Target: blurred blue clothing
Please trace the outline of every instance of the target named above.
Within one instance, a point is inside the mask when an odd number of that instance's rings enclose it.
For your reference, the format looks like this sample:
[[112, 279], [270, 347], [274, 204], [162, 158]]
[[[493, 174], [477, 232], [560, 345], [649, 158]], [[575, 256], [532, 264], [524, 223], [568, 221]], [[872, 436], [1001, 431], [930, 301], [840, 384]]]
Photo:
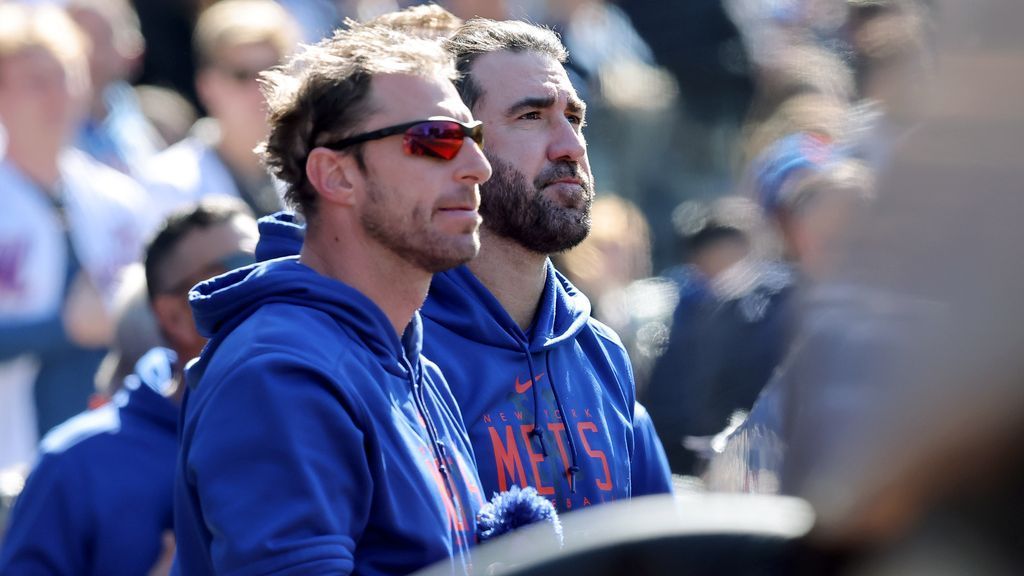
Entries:
[[738, 287], [724, 291], [696, 278], [682, 283], [680, 301], [675, 313], [668, 347], [656, 364], [643, 399], [660, 433], [673, 473], [692, 474], [700, 472], [700, 462], [697, 454], [683, 444], [687, 438], [712, 437], [725, 429], [733, 412], [749, 410], [789, 348], [795, 315], [795, 281], [792, 271], [783, 265], [766, 263], [739, 263], [747, 269], [735, 268], [731, 274], [742, 281]]
[[164, 394], [171, 381], [175, 357], [172, 351], [157, 348], [144, 355], [110, 404], [76, 416], [51, 431], [41, 442], [42, 455], [16, 502], [0, 556], [0, 574], [60, 574], [116, 576], [135, 576], [149, 572], [161, 552], [163, 533], [171, 529], [173, 469], [177, 450], [177, 408]]

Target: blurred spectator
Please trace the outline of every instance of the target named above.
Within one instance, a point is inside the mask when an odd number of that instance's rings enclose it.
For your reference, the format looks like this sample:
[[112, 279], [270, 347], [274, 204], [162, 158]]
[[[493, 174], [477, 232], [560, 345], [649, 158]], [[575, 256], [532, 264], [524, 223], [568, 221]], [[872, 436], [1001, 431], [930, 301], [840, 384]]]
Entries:
[[[841, 248], [848, 244], [849, 229], [857, 222], [873, 192], [873, 179], [869, 170], [861, 163], [848, 157], [848, 151], [819, 134], [797, 133], [783, 138], [766, 150], [752, 165], [754, 193], [773, 222], [782, 241], [784, 255], [797, 272], [804, 292], [813, 289], [814, 284], [839, 272]], [[724, 453], [713, 462], [708, 475], [708, 484], [712, 489], [776, 492], [783, 461], [786, 414], [786, 396], [795, 376], [792, 358], [775, 376], [754, 404], [749, 417], [716, 449]], [[808, 352], [799, 349], [797, 357]], [[849, 375], [859, 373], [850, 367]]]
[[142, 85], [135, 88], [139, 106], [142, 113], [159, 134], [163, 141], [169, 145], [173, 145], [187, 137], [190, 129], [198, 118], [196, 109], [184, 98], [178, 93], [170, 89], [151, 85]]
[[114, 312], [116, 323], [114, 342], [111, 349], [103, 360], [95, 375], [96, 396], [90, 407], [98, 407], [110, 400], [121, 387], [125, 378], [134, 371], [135, 365], [144, 354], [155, 347], [165, 345], [149, 303], [145, 280], [145, 272], [142, 264], [133, 264], [125, 269], [121, 286], [115, 299]]
[[195, 107], [201, 107], [195, 84], [196, 58], [192, 41], [192, 32], [200, 12], [215, 0], [131, 0], [139, 18], [141, 32], [148, 46], [144, 53], [141, 73], [137, 81], [142, 84], [154, 85], [169, 88], [182, 95]]
[[300, 30], [300, 40], [304, 43], [311, 44], [331, 35], [334, 30], [342, 24], [342, 19], [339, 11], [341, 2], [334, 0], [277, 0], [290, 14]]
[[284, 9], [270, 0], [225, 0], [214, 5], [202, 14], [196, 27], [194, 40], [199, 59], [199, 69], [196, 80], [200, 98], [211, 116], [196, 123], [189, 137], [156, 156], [143, 170], [143, 177], [157, 206], [167, 210], [212, 194], [240, 197], [258, 217], [281, 210], [281, 187], [264, 168], [253, 149], [268, 136], [267, 110], [257, 79], [259, 73], [278, 64], [295, 49], [297, 42], [295, 25]]
[[690, 265], [675, 273], [679, 287], [678, 303], [672, 318], [668, 347], [655, 364], [644, 400], [660, 433], [674, 473], [699, 474], [710, 451], [710, 439], [727, 425], [733, 412], [749, 409], [787, 349], [794, 304], [794, 278], [787, 266], [764, 259], [759, 209], [749, 200], [728, 196], [705, 208], [693, 204], [678, 215], [678, 224], [688, 243]]
[[[200, 352], [205, 341], [197, 332], [187, 305], [187, 288], [206, 278], [251, 261], [256, 235], [255, 222], [240, 201], [205, 203], [172, 215], [147, 248], [145, 280], [136, 282], [127, 300], [147, 301], [171, 349], [152, 348], [137, 362], [110, 404], [75, 416], [50, 432], [41, 442], [41, 457], [14, 506], [0, 557], [0, 574], [32, 574], [47, 573], [108, 576], [168, 573], [174, 538], [168, 540], [172, 524], [172, 489], [176, 459], [178, 405], [183, 394], [182, 375], [185, 363]], [[120, 342], [121, 353], [127, 353], [140, 342]], [[119, 331], [121, 336], [138, 336], [125, 329]], [[131, 319], [122, 317], [119, 323], [132, 324]]]
[[125, 173], [135, 173], [154, 154], [166, 145], [142, 113], [134, 91], [128, 83], [132, 76], [145, 48], [137, 17], [127, 0], [69, 0], [66, 6], [68, 13], [89, 39], [89, 67], [92, 89], [86, 117], [78, 132], [76, 145], [101, 162]]
[[893, 149], [914, 127], [916, 109], [927, 96], [924, 91], [933, 72], [928, 41], [929, 17], [921, 4], [912, 0], [893, 0], [881, 1], [851, 0], [851, 15], [848, 27], [854, 56], [853, 67], [859, 101], [855, 107], [852, 138], [856, 145], [855, 154], [874, 168], [884, 168]]
[[704, 0], [696, 2], [662, 2], [658, 0], [633, 0], [620, 4], [641, 35], [651, 47], [657, 61], [667, 67], [672, 72], [680, 86], [683, 104], [689, 116], [704, 124], [729, 123], [738, 125], [749, 104], [753, 88], [746, 54], [737, 29], [724, 8], [721, 0]]
[[[82, 35], [64, 12], [55, 8], [0, 4], [0, 118], [9, 136], [5, 157], [0, 162], [0, 189], [4, 190], [5, 208], [0, 215], [0, 393], [6, 397], [0, 404], [0, 426], [12, 428], [0, 433], [0, 467], [31, 458], [36, 439], [30, 415], [34, 413], [37, 432], [44, 432], [84, 408], [92, 389], [92, 377], [114, 332], [109, 310], [121, 268], [138, 258], [138, 245], [145, 219], [139, 209], [143, 194], [132, 180], [67, 147], [78, 120], [76, 109], [86, 93], [87, 73]], [[35, 410], [25, 410], [26, 394], [34, 395]]]

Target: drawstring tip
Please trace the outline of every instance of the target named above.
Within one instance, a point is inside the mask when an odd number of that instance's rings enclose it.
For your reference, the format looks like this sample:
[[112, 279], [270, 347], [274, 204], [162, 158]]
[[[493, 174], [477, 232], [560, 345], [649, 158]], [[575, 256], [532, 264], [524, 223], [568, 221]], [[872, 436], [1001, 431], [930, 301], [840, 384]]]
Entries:
[[575, 494], [576, 490], [576, 479], [575, 475], [581, 469], [577, 466], [571, 466], [568, 470], [568, 476], [570, 489], [570, 493]]
[[546, 446], [543, 440], [543, 431], [535, 427], [530, 433], [530, 435], [536, 437], [538, 440], [540, 451], [543, 457], [547, 458], [548, 454], [546, 448]]

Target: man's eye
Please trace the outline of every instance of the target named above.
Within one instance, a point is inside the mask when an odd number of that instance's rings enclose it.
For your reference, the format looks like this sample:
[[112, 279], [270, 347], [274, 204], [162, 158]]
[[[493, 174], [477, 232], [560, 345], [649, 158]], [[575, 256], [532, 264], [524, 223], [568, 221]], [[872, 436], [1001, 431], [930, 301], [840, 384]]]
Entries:
[[541, 113], [538, 111], [531, 111], [520, 116], [520, 119], [537, 120], [541, 119]]
[[585, 126], [585, 121], [583, 117], [579, 115], [573, 115], [571, 114], [566, 116], [572, 124], [576, 124], [580, 126]]

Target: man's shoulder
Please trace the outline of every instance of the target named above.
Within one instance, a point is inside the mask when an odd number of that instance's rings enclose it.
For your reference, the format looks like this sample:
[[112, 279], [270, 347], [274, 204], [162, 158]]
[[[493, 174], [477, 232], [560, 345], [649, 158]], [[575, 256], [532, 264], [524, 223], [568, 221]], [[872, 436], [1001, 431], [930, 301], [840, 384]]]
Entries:
[[625, 354], [626, 351], [621, 339], [615, 330], [595, 318], [589, 318], [585, 329], [592, 333], [603, 347], [617, 354]]
[[124, 424], [120, 408], [112, 402], [101, 407], [78, 414], [50, 431], [39, 443], [40, 459], [35, 469], [40, 473], [58, 477], [63, 481], [72, 481], [87, 469], [110, 471], [117, 467], [118, 462], [124, 461], [127, 442], [124, 436]]
[[227, 335], [217, 348], [209, 368], [225, 376], [233, 372], [243, 373], [264, 370], [300, 370], [323, 374], [333, 380], [342, 380], [344, 375], [339, 369], [347, 365], [358, 366], [366, 362], [360, 362], [361, 351], [368, 350], [365, 344], [358, 340], [327, 312], [311, 307], [284, 302], [271, 302], [261, 306]]

